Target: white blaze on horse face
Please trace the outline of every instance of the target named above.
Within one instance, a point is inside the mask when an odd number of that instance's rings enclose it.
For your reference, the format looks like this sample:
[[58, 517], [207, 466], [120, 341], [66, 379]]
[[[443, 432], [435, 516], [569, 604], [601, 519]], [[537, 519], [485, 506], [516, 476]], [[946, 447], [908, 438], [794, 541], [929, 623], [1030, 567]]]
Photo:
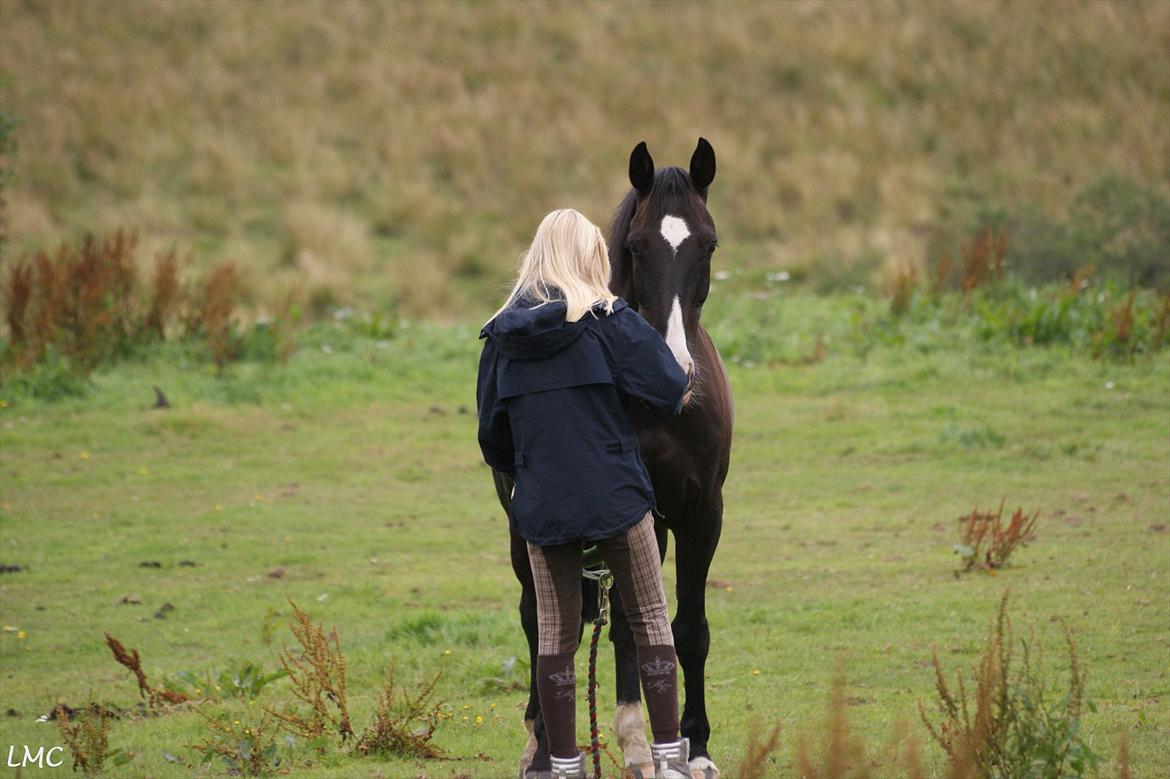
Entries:
[[672, 248], [672, 252], [676, 257], [678, 249], [681, 244], [690, 234], [688, 226], [685, 220], [676, 216], [670, 215], [665, 215], [662, 220], [660, 230], [663, 237]]
[[676, 294], [669, 315], [665, 340], [677, 362], [684, 371], [689, 376], [693, 368], [693, 360], [688, 348], [679, 298]]

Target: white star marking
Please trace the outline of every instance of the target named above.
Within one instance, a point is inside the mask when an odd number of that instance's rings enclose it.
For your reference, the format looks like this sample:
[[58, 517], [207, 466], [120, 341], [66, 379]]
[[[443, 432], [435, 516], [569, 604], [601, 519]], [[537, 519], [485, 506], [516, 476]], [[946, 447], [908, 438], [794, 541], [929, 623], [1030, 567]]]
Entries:
[[681, 244], [690, 234], [688, 226], [685, 220], [676, 216], [671, 215], [667, 215], [663, 217], [660, 228], [661, 234], [671, 247], [674, 255], [677, 255], [678, 248]]

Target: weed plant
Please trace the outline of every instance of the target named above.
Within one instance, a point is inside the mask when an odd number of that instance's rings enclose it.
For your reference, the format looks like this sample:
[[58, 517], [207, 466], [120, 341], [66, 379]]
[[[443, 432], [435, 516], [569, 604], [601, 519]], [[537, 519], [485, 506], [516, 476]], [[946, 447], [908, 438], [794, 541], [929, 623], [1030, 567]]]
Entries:
[[299, 706], [286, 706], [279, 711], [272, 707], [266, 708], [280, 723], [282, 727], [294, 735], [315, 742], [330, 735], [325, 728], [329, 724], [334, 734], [342, 741], [354, 735], [350, 722], [346, 696], [346, 663], [335, 627], [327, 635], [320, 625], [314, 625], [308, 614], [290, 600], [293, 613], [289, 627], [299, 645], [299, 650], [282, 649], [278, 658], [292, 685], [292, 692], [299, 702]]
[[128, 650], [115, 638], [106, 632], [105, 640], [116, 661], [133, 673], [136, 679], [140, 696], [145, 699], [153, 712], [163, 710], [175, 704], [185, 703], [189, 700], [188, 696], [180, 691], [169, 689], [158, 689], [150, 684], [141, 666], [141, 658], [137, 649]]
[[280, 720], [268, 711], [254, 712], [237, 716], [230, 713], [216, 715], [205, 711], [201, 705], [194, 709], [204, 720], [207, 727], [212, 733], [189, 747], [199, 755], [203, 764], [212, 763], [217, 757], [225, 764], [232, 775], [260, 776], [269, 775], [279, 770], [285, 762], [281, 757], [279, 740]]
[[181, 671], [163, 681], [165, 688], [196, 698], [209, 698], [232, 697], [250, 700], [255, 700], [268, 685], [288, 675], [286, 670], [280, 669], [271, 673], [265, 673], [259, 665], [245, 660], [236, 667], [227, 669], [217, 674], [209, 672], [202, 674], [189, 671]]
[[802, 779], [867, 779], [872, 775], [864, 741], [851, 730], [848, 720], [845, 675], [841, 669], [834, 674], [831, 688], [828, 717], [823, 738], [823, 752], [815, 756], [807, 734], [801, 734], [796, 742], [795, 761], [798, 776]]
[[110, 718], [101, 705], [91, 705], [78, 713], [72, 722], [63, 707], [57, 706], [54, 711], [54, 721], [62, 740], [71, 753], [73, 771], [79, 770], [88, 775], [102, 773], [107, 767], [107, 761], [114, 767], [125, 766], [134, 759], [135, 753], [119, 749], [109, 749]]
[[1006, 566], [1010, 557], [1017, 548], [1035, 539], [1035, 525], [1040, 512], [1026, 514], [1022, 508], [1017, 508], [1006, 523], [1003, 519], [1004, 501], [997, 512], [980, 512], [977, 507], [969, 514], [959, 518], [960, 541], [954, 547], [960, 558], [965, 572], [977, 568], [991, 573]]
[[922, 721], [938, 744], [945, 750], [952, 765], [973, 766], [976, 771], [963, 774], [988, 779], [1047, 779], [1051, 777], [1084, 777], [1096, 770], [1099, 759], [1086, 742], [1080, 728], [1083, 710], [1095, 711], [1093, 705], [1084, 701], [1085, 680], [1071, 633], [1065, 628], [1070, 665], [1068, 690], [1056, 701], [1045, 679], [1040, 646], [1036, 640], [1020, 640], [1021, 663], [1015, 666], [1016, 648], [1010, 619], [1007, 612], [1010, 589], [1003, 594], [979, 663], [974, 672], [975, 688], [970, 690], [960, 670], [953, 686], [947, 682], [935, 648], [932, 659], [936, 677], [937, 707], [942, 718], [937, 724], [927, 714], [923, 703], [918, 704]]
[[765, 779], [769, 774], [769, 769], [774, 761], [773, 754], [778, 748], [780, 737], [780, 725], [773, 726], [767, 736], [763, 736], [764, 730], [758, 727], [753, 727], [750, 732], [744, 755], [741, 764], [739, 776], [743, 779]]
[[441, 673], [436, 674], [413, 693], [395, 685], [395, 669], [392, 668], [388, 680], [379, 693], [373, 721], [357, 740], [354, 749], [363, 755], [390, 754], [411, 758], [439, 758], [445, 755], [444, 751], [432, 742], [436, 729], [447, 715], [442, 701], [434, 697]]
[[221, 376], [227, 364], [245, 354], [252, 359], [285, 364], [295, 348], [294, 330], [300, 315], [296, 290], [288, 293], [273, 315], [260, 318], [250, 331], [242, 331], [240, 321], [241, 278], [233, 263], [220, 264], [200, 283], [184, 286], [180, 279], [180, 263], [174, 250], [158, 254], [151, 277], [142, 278], [135, 259], [136, 235], [120, 230], [100, 238], [88, 236], [76, 247], [63, 244], [53, 256], [43, 250], [12, 265], [1, 280], [8, 337], [0, 346], [0, 365], [5, 383], [15, 383], [34, 396], [51, 399], [84, 393], [88, 375], [99, 366], [142, 355], [169, 337], [206, 344], [207, 357]]
[[1041, 285], [1074, 278], [1084, 266], [1094, 266], [1102, 279], [1124, 288], [1137, 287], [1170, 290], [1170, 264], [1167, 260], [1166, 246], [1170, 236], [1170, 197], [1164, 188], [1146, 185], [1113, 172], [1091, 180], [1075, 194], [1062, 213], [1051, 215], [1025, 204], [1005, 205], [980, 204], [971, 220], [970, 232], [976, 235], [991, 231], [1010, 237], [1011, 250], [1006, 267], [1008, 273], [1028, 285]]

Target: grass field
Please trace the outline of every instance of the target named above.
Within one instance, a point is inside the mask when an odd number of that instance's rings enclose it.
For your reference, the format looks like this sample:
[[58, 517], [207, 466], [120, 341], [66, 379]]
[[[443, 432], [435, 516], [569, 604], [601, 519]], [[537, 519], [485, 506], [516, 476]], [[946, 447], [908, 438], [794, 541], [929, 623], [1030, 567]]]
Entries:
[[[916, 702], [933, 696], [932, 645], [948, 670], [974, 666], [998, 599], [1010, 586], [1017, 634], [1033, 629], [1046, 646], [1051, 681], [1062, 684], [1066, 664], [1057, 617], [1072, 626], [1096, 710], [1081, 725], [1111, 776], [1120, 735], [1128, 731], [1135, 778], [1170, 773], [1170, 636], [1167, 625], [1170, 492], [1170, 367], [1162, 354], [1128, 363], [1097, 361], [1061, 349], [1023, 348], [968, 337], [959, 331], [890, 323], [884, 336], [862, 351], [837, 341], [824, 359], [803, 360], [813, 331], [846, 332], [851, 315], [880, 305], [855, 296], [815, 297], [776, 290], [765, 303], [744, 292], [712, 295], [709, 327], [737, 359], [729, 364], [738, 409], [725, 524], [708, 599], [713, 641], [708, 673], [713, 755], [728, 777], [734, 777], [750, 730], [779, 722], [783, 731], [771, 775], [788, 776], [799, 735], [822, 738], [833, 665], [840, 659], [848, 673], [849, 718], [874, 753], [880, 777], [901, 775], [883, 752], [905, 719], [936, 776], [943, 758], [916, 720]], [[91, 698], [127, 707], [137, 699], [134, 682], [109, 656], [103, 630], [143, 653], [145, 671], [156, 683], [183, 670], [219, 672], [247, 659], [274, 670], [290, 597], [327, 626], [336, 625], [349, 663], [350, 708], [358, 731], [367, 724], [379, 686], [396, 663], [399, 682], [415, 684], [442, 670], [438, 691], [452, 711], [435, 738], [455, 761], [377, 761], [336, 753], [317, 760], [300, 744], [287, 751], [297, 777], [509, 777], [523, 742], [522, 691], [500, 689], [505, 664], [526, 652], [515, 609], [518, 591], [507, 560], [506, 526], [474, 441], [472, 376], [478, 351], [474, 326], [406, 323], [388, 340], [365, 339], [340, 323], [322, 323], [302, 334], [300, 348], [286, 367], [238, 363], [221, 380], [177, 344], [96, 374], [91, 396], [49, 404], [9, 392], [1, 413], [3, 494], [0, 562], [28, 567], [0, 578], [2, 693], [1, 744], [59, 745], [56, 728], [32, 722], [58, 700], [77, 706]], [[955, 575], [956, 516], [1001, 501], [1041, 512], [1038, 539], [998, 575]], [[192, 770], [166, 762], [163, 751], [191, 760], [189, 745], [209, 732], [190, 711], [114, 723], [110, 744], [138, 754], [116, 777], [188, 777]], [[767, 333], [794, 356], [759, 364], [740, 355], [746, 336], [734, 315], [748, 305], [769, 306]], [[258, 705], [291, 697], [284, 679], [265, 688], [256, 703], [212, 704], [246, 719]], [[604, 663], [601, 710], [612, 717], [612, 670]], [[270, 609], [279, 613], [275, 643], [265, 646], [261, 630]], [[174, 408], [151, 410], [155, 383], [168, 393]], [[151, 616], [164, 602], [175, 606], [163, 620]], [[142, 605], [118, 605], [127, 594], [141, 595]]]
[[[685, 164], [700, 134], [713, 142], [720, 166], [709, 204], [722, 238], [704, 321], [727, 360], [737, 406], [724, 533], [711, 571], [708, 692], [713, 758], [735, 779], [750, 735], [782, 726], [768, 776], [791, 777], [797, 741], [824, 735], [831, 678], [839, 661], [847, 674], [847, 713], [882, 778], [903, 776], [889, 749], [918, 741], [932, 776], [943, 776], [943, 755], [917, 720], [917, 702], [933, 703], [932, 646], [947, 671], [972, 672], [1000, 597], [1009, 588], [1017, 635], [1042, 640], [1053, 685], [1065, 680], [1062, 622], [1073, 628], [1095, 709], [1081, 729], [1112, 777], [1121, 736], [1128, 733], [1134, 778], [1170, 777], [1170, 301], [1157, 295], [1170, 283], [1170, 2], [453, 3], [0, 0], [0, 280], [34, 250], [121, 228], [138, 232], [142, 268], [170, 246], [189, 258], [185, 286], [218, 263], [233, 262], [244, 278], [231, 321], [250, 340], [298, 287], [281, 327], [298, 320], [297, 350], [286, 366], [251, 347], [219, 377], [208, 361], [205, 316], [128, 346], [95, 372], [88, 393], [56, 363], [4, 362], [0, 385], [0, 564], [22, 569], [0, 575], [0, 749], [60, 745], [57, 728], [33, 721], [56, 703], [134, 705], [135, 681], [110, 657], [103, 631], [140, 651], [151, 681], [227, 671], [249, 661], [274, 671], [293, 600], [342, 637], [354, 729], [365, 729], [391, 668], [410, 686], [434, 677], [448, 714], [435, 738], [452, 760], [377, 760], [280, 741], [281, 762], [295, 777], [490, 779], [511, 776], [523, 743], [524, 653], [504, 520], [474, 439], [475, 322], [489, 314], [541, 215], [571, 205], [602, 224], [627, 190], [627, 154], [646, 139], [658, 165]], [[135, 753], [116, 778], [227, 775], [223, 763], [198, 771], [190, 745], [213, 734], [195, 711], [115, 721], [110, 746]], [[1037, 538], [996, 575], [957, 572], [958, 516], [1002, 502], [1040, 513]], [[940, 269], [987, 227], [1006, 237], [1006, 280], [964, 298]], [[261, 706], [291, 700], [288, 680], [274, 681], [252, 702], [224, 698], [207, 710], [250, 724]], [[612, 717], [612, 668], [603, 662], [601, 711]], [[21, 331], [0, 324], [0, 355]], [[173, 407], [151, 409], [157, 384]]]

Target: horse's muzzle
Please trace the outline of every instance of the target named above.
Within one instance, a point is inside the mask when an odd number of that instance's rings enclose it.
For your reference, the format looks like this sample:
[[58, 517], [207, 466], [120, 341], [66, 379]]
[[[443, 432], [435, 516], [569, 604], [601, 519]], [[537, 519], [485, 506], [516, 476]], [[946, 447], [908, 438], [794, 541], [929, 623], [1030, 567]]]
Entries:
[[692, 398], [695, 385], [695, 371], [691, 369], [687, 371], [687, 382], [684, 390], [683, 399], [683, 407], [685, 408], [690, 402]]

